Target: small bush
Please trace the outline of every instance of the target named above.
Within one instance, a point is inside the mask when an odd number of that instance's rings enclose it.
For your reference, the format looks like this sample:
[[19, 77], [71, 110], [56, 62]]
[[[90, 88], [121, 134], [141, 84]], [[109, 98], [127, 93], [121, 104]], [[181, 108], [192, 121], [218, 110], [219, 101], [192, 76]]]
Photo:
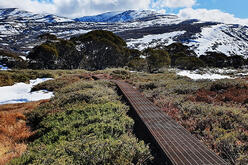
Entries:
[[9, 86], [14, 84], [15, 83], [22, 82], [29, 83], [27, 82], [31, 79], [42, 78], [53, 78], [54, 76], [54, 74], [49, 72], [50, 71], [41, 71], [23, 70], [11, 70], [9, 71], [1, 71], [0, 76], [0, 86]]
[[32, 91], [46, 90], [51, 91], [55, 91], [60, 89], [64, 87], [70, 85], [68, 84], [72, 84], [72, 83], [80, 80], [80, 77], [76, 75], [70, 75], [72, 76], [66, 75], [68, 76], [61, 77], [54, 80], [50, 80], [39, 84], [33, 87], [31, 91], [34, 92]]
[[179, 69], [183, 69], [192, 70], [197, 69], [204, 66], [204, 62], [198, 58], [196, 57], [179, 57], [181, 58], [177, 58], [175, 62], [175, 66], [179, 68]]
[[[12, 161], [11, 164], [145, 164], [146, 161], [151, 159], [149, 148], [141, 141], [140, 141], [131, 134], [133, 128], [134, 122], [127, 114], [129, 108], [120, 102], [117, 94], [113, 89], [113, 83], [106, 81], [88, 81], [80, 79], [72, 83], [65, 82], [59, 85], [63, 88], [56, 88], [55, 92], [55, 96], [50, 103], [43, 104], [38, 109], [27, 115], [28, 120], [36, 131], [36, 135], [32, 137], [33, 141], [29, 146], [27, 152], [19, 158]], [[120, 74], [126, 74], [121, 71]]]
[[114, 70], [110, 75], [115, 79], [124, 79], [122, 80], [130, 78], [130, 74], [129, 71], [123, 70]]
[[154, 72], [159, 70], [160, 69], [164, 67], [168, 67], [169, 66], [171, 62], [168, 52], [160, 49], [153, 49], [149, 48], [145, 50], [144, 51], [145, 55], [146, 53], [147, 58], [148, 68], [150, 72]]
[[127, 64], [130, 69], [137, 71], [147, 71], [148, 67], [147, 65], [147, 61], [145, 59], [141, 58], [136, 58], [134, 59], [133, 59]]

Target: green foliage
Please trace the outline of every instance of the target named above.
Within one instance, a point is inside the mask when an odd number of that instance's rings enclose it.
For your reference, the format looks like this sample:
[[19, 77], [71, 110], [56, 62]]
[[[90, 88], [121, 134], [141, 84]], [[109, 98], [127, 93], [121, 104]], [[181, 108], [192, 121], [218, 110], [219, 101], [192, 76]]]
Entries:
[[65, 40], [59, 39], [58, 38], [56, 42], [47, 42], [41, 45], [35, 47], [32, 51], [27, 57], [31, 59], [30, 66], [31, 68], [36, 69], [75, 69], [79, 68], [79, 65], [82, 59], [83, 59], [82, 54], [81, 54], [77, 51], [76, 46], [73, 42]]
[[84, 70], [9, 70], [7, 71], [1, 71], [0, 74], [0, 86], [9, 86], [15, 84], [13, 83], [23, 82], [28, 83], [29, 80], [39, 78], [57, 78], [54, 80], [48, 81], [38, 85], [39, 86], [34, 87], [34, 91], [42, 89], [49, 89], [52, 91], [61, 88], [64, 84], [68, 84], [72, 83], [81, 78], [82, 78], [82, 73], [86, 73], [86, 71]]
[[171, 61], [170, 60], [168, 53], [168, 52], [165, 51], [160, 49], [153, 49], [149, 48], [144, 51], [144, 52], [147, 58], [148, 68], [150, 72], [158, 71], [160, 69], [164, 67], [168, 67], [169, 66]]
[[179, 58], [188, 56], [183, 52], [178, 52], [180, 53], [172, 54], [170, 55], [171, 61], [171, 65], [173, 68], [176, 64], [176, 60]]
[[0, 86], [9, 86], [15, 84], [13, 83], [22, 82], [27, 82], [31, 79], [42, 78], [53, 78], [55, 75], [52, 73], [48, 71], [42, 71], [24, 70], [11, 70], [9, 71], [1, 71], [0, 74]]
[[15, 53], [8, 51], [4, 50], [0, 50], [0, 64], [5, 64], [8, 68], [17, 69], [23, 69], [27, 68], [27, 62], [25, 61]]
[[58, 59], [58, 52], [56, 48], [53, 44], [45, 43], [44, 44], [34, 47], [34, 49], [29, 53], [30, 54], [26, 57], [32, 60], [30, 66], [31, 64], [31, 68], [38, 69], [55, 69], [56, 60]]
[[129, 49], [130, 57], [131, 59], [135, 59], [140, 58], [141, 54], [141, 51], [140, 51], [136, 49]]
[[56, 41], [55, 46], [58, 52], [59, 56], [57, 66], [57, 68], [66, 69], [75, 69], [79, 68], [79, 65], [82, 59], [83, 59], [82, 54], [81, 54], [77, 51], [76, 46], [72, 41], [62, 40], [62, 39], [57, 42]]
[[[50, 103], [44, 104], [36, 110], [27, 115], [29, 122], [35, 127], [37, 134], [33, 137], [33, 141], [29, 146], [27, 152], [19, 158], [12, 161], [11, 164], [143, 164], [151, 157], [148, 147], [141, 141], [140, 141], [131, 134], [134, 123], [132, 119], [127, 116], [129, 108], [120, 102], [118, 96], [112, 87], [114, 87], [113, 83], [106, 81], [86, 81], [81, 79], [73, 83], [61, 85], [62, 88], [56, 88], [55, 92], [55, 96]], [[51, 81], [46, 85], [51, 84]]]
[[206, 65], [210, 67], [217, 67], [222, 68], [228, 66], [228, 62], [227, 57], [225, 54], [216, 52], [207, 52], [207, 55], [204, 55], [200, 56], [200, 59], [205, 62]]
[[207, 55], [203, 55], [199, 58], [205, 62], [207, 66], [212, 67], [219, 67], [217, 68], [230, 67], [239, 68], [243, 66], [243, 65], [247, 65], [245, 64], [246, 60], [241, 56], [237, 55], [235, 55], [228, 57], [225, 54], [216, 52], [207, 52]]
[[6, 86], [14, 84], [14, 83], [13, 79], [12, 79], [10, 74], [6, 74], [2, 72], [0, 72], [0, 86]]
[[71, 83], [72, 83], [71, 79], [67, 79], [59, 78], [58, 79], [52, 80], [47, 81], [39, 84], [33, 87], [31, 91], [32, 92], [42, 90], [54, 91], [58, 90], [63, 87]]
[[54, 40], [57, 40], [59, 38], [55, 37], [57, 36], [49, 33], [45, 33], [38, 36], [39, 39]]
[[148, 67], [146, 59], [142, 58], [137, 58], [130, 60], [127, 65], [131, 70], [140, 71], [147, 71], [148, 69]]
[[176, 66], [181, 69], [183, 69], [192, 70], [197, 69], [201, 67], [204, 67], [204, 62], [198, 58], [196, 57], [179, 57], [181, 58], [177, 58], [175, 62], [175, 66]]
[[[193, 120], [197, 121], [195, 128], [192, 128], [193, 133], [199, 134], [207, 139], [208, 139], [208, 143], [216, 145], [216, 149], [220, 154], [221, 156], [232, 164], [243, 164], [240, 162], [245, 162], [244, 164], [248, 163], [247, 159], [247, 155], [248, 151], [246, 147], [247, 143], [246, 139], [248, 136], [248, 134], [241, 131], [245, 129], [248, 123], [246, 122], [248, 117], [246, 109], [235, 107], [215, 106], [199, 103], [195, 103], [193, 104], [189, 102], [179, 103], [180, 108], [182, 112], [182, 117], [186, 120]], [[193, 127], [192, 125], [185, 124], [186, 127]]]
[[195, 52], [191, 50], [190, 51], [190, 47], [182, 44], [183, 43], [173, 43], [167, 46], [166, 46], [162, 48], [167, 51], [171, 57], [179, 53], [182, 53], [188, 56], [196, 56]]
[[230, 67], [231, 66], [235, 68], [239, 68], [243, 66], [244, 64], [245, 66], [245, 60], [242, 56], [234, 55], [236, 56], [232, 56], [228, 57], [228, 62]]
[[79, 67], [84, 68], [88, 70], [95, 70], [104, 69], [108, 67], [120, 67], [125, 66], [125, 65], [128, 61], [130, 55], [129, 51], [126, 47], [126, 45], [125, 41], [118, 36], [112, 33], [112, 32], [101, 30], [96, 30], [79, 36], [71, 39], [81, 50], [80, 50], [83, 55], [84, 55]]
[[109, 74], [115, 79], [124, 79], [122, 80], [126, 79], [129, 79], [130, 77], [130, 73], [128, 71], [124, 70], [115, 70], [111, 72], [113, 73]]
[[84, 42], [90, 41], [107, 42], [105, 43], [111, 42], [112, 44], [114, 43], [117, 47], [120, 46], [118, 47], [126, 46], [126, 42], [121, 38], [113, 33], [109, 31], [101, 30], [94, 30], [96, 31], [92, 31], [88, 33], [81, 35], [77, 37], [73, 37], [71, 40], [75, 42], [75, 41], [79, 41]]

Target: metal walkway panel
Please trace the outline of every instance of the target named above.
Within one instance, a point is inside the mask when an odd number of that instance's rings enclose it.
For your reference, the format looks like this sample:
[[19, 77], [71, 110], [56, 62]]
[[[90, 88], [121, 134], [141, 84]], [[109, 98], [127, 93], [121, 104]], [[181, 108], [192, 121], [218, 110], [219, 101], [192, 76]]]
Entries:
[[160, 148], [164, 153], [170, 160], [173, 165], [227, 165], [228, 163], [226, 162], [215, 153], [209, 149], [201, 142], [188, 131], [171, 118], [161, 111], [161, 109], [155, 105], [148, 99], [141, 94], [138, 90], [134, 88], [129, 84], [125, 82], [121, 81], [113, 80], [115, 82], [131, 105], [150, 133], [156, 141]]

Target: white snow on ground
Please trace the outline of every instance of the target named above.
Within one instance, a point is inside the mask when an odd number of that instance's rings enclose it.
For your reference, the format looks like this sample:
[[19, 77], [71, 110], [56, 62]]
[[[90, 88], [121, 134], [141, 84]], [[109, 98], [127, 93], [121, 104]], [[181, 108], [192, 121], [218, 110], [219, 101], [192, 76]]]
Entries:
[[241, 76], [248, 76], [248, 73], [239, 73], [236, 75]]
[[207, 79], [211, 80], [226, 79], [233, 79], [229, 76], [222, 75], [220, 74], [207, 73], [201, 74], [195, 72], [197, 71], [182, 70], [180, 71], [179, 72], [178, 70], [177, 75], [184, 76], [188, 77], [194, 80]]
[[208, 70], [209, 72], [221, 74], [233, 74], [237, 72], [238, 70], [237, 69], [233, 69], [223, 68], [222, 69], [218, 68], [209, 68], [204, 70]]
[[29, 84], [21, 83], [14, 84], [13, 86], [8, 86], [0, 87], [0, 105], [3, 104], [23, 103], [27, 102], [43, 100], [44, 99], [49, 99], [54, 96], [53, 93], [54, 92], [49, 92], [45, 90], [34, 92], [30, 92], [33, 86], [46, 81], [51, 80], [51, 78], [38, 78], [34, 80], [30, 80], [30, 82]]
[[18, 56], [21, 58], [26, 61], [27, 59], [27, 57], [25, 56]]
[[183, 34], [187, 31], [176, 31], [174, 32], [161, 34], [153, 35], [149, 35], [142, 37], [144, 38], [136, 39], [132, 39], [127, 42], [128, 47], [136, 47], [136, 45], [139, 50], [142, 50], [148, 47], [153, 47], [157, 45], [157, 42], [152, 42], [159, 40], [163, 42], [166, 42], [166, 45], [168, 45], [174, 42], [173, 39], [175, 37]]

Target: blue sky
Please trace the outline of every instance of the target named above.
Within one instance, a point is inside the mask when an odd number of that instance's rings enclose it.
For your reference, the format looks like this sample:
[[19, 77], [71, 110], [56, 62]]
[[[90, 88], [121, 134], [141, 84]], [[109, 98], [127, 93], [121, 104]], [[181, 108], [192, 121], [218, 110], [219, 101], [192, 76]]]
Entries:
[[230, 13], [235, 15], [236, 17], [243, 18], [248, 18], [248, 9], [247, 11], [248, 4], [248, 0], [198, 0], [196, 6], [192, 7], [195, 8], [199, 8], [214, 9], [218, 9], [224, 12]]
[[[229, 13], [234, 15], [235, 17], [242, 18], [248, 18], [248, 8], [247, 10], [248, 4], [248, 0], [197, 0], [195, 5], [191, 7], [194, 9], [209, 9], [207, 10], [217, 9], [223, 12]], [[184, 8], [170, 8], [166, 7], [164, 8], [167, 12], [177, 14], [179, 11], [180, 10]]]
[[132, 9], [144, 9], [163, 10], [167, 13], [172, 13], [176, 14], [181, 17], [186, 19], [193, 18], [199, 19], [205, 21], [218, 21], [226, 23], [234, 23], [248, 25], [248, 11], [247, 13], [248, 0], [0, 0], [0, 8], [6, 8], [13, 7], [18, 8], [36, 13], [48, 13], [55, 14], [59, 16], [64, 16], [70, 18], [83, 17], [81, 16], [94, 15], [111, 11], [122, 11]]

